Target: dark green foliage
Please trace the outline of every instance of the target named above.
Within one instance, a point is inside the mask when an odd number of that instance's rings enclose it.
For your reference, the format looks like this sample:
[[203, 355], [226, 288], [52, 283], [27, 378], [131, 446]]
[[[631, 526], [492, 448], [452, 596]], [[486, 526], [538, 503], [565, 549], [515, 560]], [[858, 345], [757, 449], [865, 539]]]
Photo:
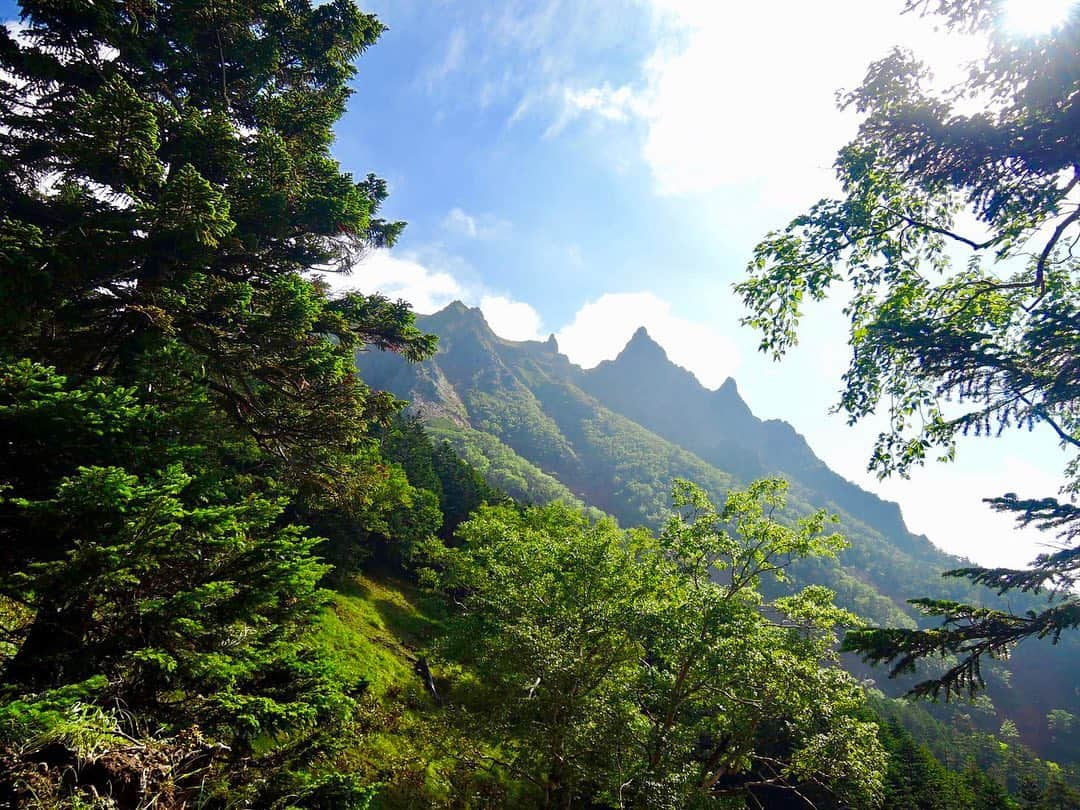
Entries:
[[1080, 806], [1080, 791], [1069, 785], [1060, 777], [1056, 777], [1042, 790], [1037, 792], [1030, 803], [1026, 803], [1022, 806], [1040, 810], [1077, 810]]
[[[367, 538], [418, 504], [403, 472], [381, 460], [369, 430], [401, 407], [391, 395], [369, 390], [356, 374], [353, 353], [366, 345], [418, 359], [433, 351], [435, 339], [417, 330], [407, 305], [377, 296], [334, 297], [309, 271], [347, 271], [360, 251], [392, 242], [402, 226], [377, 217], [386, 185], [373, 175], [356, 182], [329, 155], [333, 125], [343, 110], [355, 58], [374, 42], [383, 26], [348, 2], [63, 4], [25, 0], [19, 34], [0, 28], [0, 299], [0, 594], [3, 640], [0, 668], [1, 802], [78, 802], [95, 791], [129, 805], [210, 803], [225, 793], [264, 806], [279, 799], [256, 786], [270, 769], [300, 795], [360, 803], [365, 793], [308, 772], [325, 735], [352, 716], [358, 684], [342, 680], [310, 641], [310, 627], [328, 597], [317, 585], [328, 569], [316, 556], [317, 537], [304, 522]], [[407, 544], [429, 536], [439, 525], [437, 503], [408, 511], [410, 524], [386, 529]]]
[[392, 241], [400, 226], [376, 218], [386, 187], [373, 177], [355, 183], [330, 156], [331, 127], [343, 110], [353, 59], [375, 40], [382, 26], [345, 1], [321, 5], [244, 2], [221, 9], [211, 4], [132, 6], [111, 2], [88, 11], [26, 0], [19, 39], [0, 31], [5, 86], [2, 178], [4, 258], [0, 281], [8, 321], [0, 345], [7, 353], [25, 354], [73, 375], [110, 375], [131, 383], [143, 353], [174, 345], [177, 375], [197, 380], [265, 449], [283, 461], [281, 472], [314, 489], [349, 481], [334, 472], [361, 434], [357, 427], [389, 411], [393, 400], [368, 391], [353, 373], [352, 351], [366, 342], [419, 358], [434, 343], [415, 329], [405, 305], [354, 295], [333, 301], [299, 274], [316, 266], [347, 270], [353, 257], [367, 245]]
[[[146, 749], [126, 764], [156, 771], [139, 800], [167, 794], [186, 795], [227, 762], [252, 755], [257, 740], [334, 723], [349, 712], [348, 685], [335, 681], [318, 652], [302, 642], [303, 633], [325, 600], [317, 584], [326, 569], [312, 554], [317, 541], [282, 518], [287, 505], [284, 491], [269, 482], [222, 467], [218, 450], [176, 441], [189, 416], [184, 407], [172, 412], [133, 388], [118, 387], [98, 376], [80, 387], [52, 371], [24, 360], [0, 365], [0, 423], [8, 439], [0, 453], [0, 478], [6, 485], [0, 496], [0, 536], [11, 563], [0, 576], [0, 597], [26, 607], [22, 619], [2, 628], [14, 654], [1, 663], [0, 740], [29, 763], [51, 758], [55, 767], [73, 767], [135, 741]], [[5, 786], [15, 798], [32, 789], [32, 765]], [[205, 440], [213, 437], [213, 419], [203, 424]], [[48, 424], [56, 429], [29, 432]]]
[[914, 810], [977, 810], [981, 808], [997, 810], [1011, 810], [1017, 806], [1003, 786], [980, 770], [972, 768], [963, 773], [948, 769], [940, 763], [925, 745], [918, 744], [910, 733], [893, 720], [880, 727], [880, 737], [889, 756], [883, 807], [910, 808]]
[[442, 440], [433, 449], [433, 464], [440, 486], [442, 495], [440, 503], [444, 518], [441, 535], [446, 539], [453, 537], [459, 525], [483, 504], [496, 504], [507, 500], [507, 496], [490, 486], [478, 472], [455, 453], [448, 442]]
[[383, 455], [389, 460], [400, 464], [412, 486], [431, 493], [436, 499], [444, 521], [438, 529], [440, 536], [447, 540], [452, 538], [458, 526], [481, 504], [493, 504], [507, 500], [507, 496], [491, 486], [475, 468], [458, 456], [447, 441], [432, 440], [421, 419], [414, 415], [398, 415], [379, 435]]
[[440, 477], [436, 470], [434, 449], [421, 421], [414, 416], [400, 415], [395, 416], [388, 426], [377, 432], [380, 443], [382, 455], [387, 459], [400, 465], [413, 486], [430, 491], [442, 501], [443, 491]]
[[[902, 620], [889, 600], [831, 562], [841, 541], [823, 532], [825, 512], [804, 509], [804, 485], [786, 512], [779, 480], [731, 492], [720, 512], [691, 484], [677, 486], [677, 516], [666, 522], [670, 479], [691, 476], [718, 499], [737, 479], [598, 403], [560, 354], [497, 340], [475, 314], [457, 305], [428, 321], [447, 337], [438, 363], [402, 376], [418, 410], [434, 405], [433, 439], [417, 419], [397, 416], [404, 402], [361, 381], [355, 362], [392, 369], [383, 352], [418, 362], [436, 349], [403, 302], [356, 294], [335, 298], [316, 273], [347, 272], [363, 250], [392, 244], [403, 225], [379, 218], [385, 182], [343, 174], [329, 151], [357, 58], [383, 29], [346, 0], [60, 4], [25, 0], [21, 32], [0, 29], [0, 575], [0, 805], [214, 807], [526, 806], [535, 801], [671, 807], [754, 799], [775, 806], [807, 797], [819, 806], [874, 806], [886, 763], [856, 680], [834, 666], [834, 627], [855, 622], [819, 584], [782, 597], [775, 585], [803, 557], [827, 561], [800, 571], [836, 581], [847, 601]], [[421, 612], [399, 590], [357, 572], [376, 563], [408, 579], [416, 549], [427, 548], [446, 601]], [[911, 537], [900, 556], [880, 555], [856, 533], [856, 553], [881, 576], [926, 552]], [[1035, 802], [1071, 801], [1067, 786], [1024, 768], [1022, 791]], [[575, 508], [583, 501], [664, 530], [659, 539]], [[902, 747], [895, 782], [938, 771], [916, 750]], [[563, 503], [527, 509], [506, 503], [501, 482], [526, 498]], [[993, 807], [995, 781], [972, 776], [967, 788]], [[426, 656], [434, 645], [447, 655], [433, 671]], [[792, 466], [813, 461], [799, 446]], [[853, 495], [839, 484], [826, 497]]]

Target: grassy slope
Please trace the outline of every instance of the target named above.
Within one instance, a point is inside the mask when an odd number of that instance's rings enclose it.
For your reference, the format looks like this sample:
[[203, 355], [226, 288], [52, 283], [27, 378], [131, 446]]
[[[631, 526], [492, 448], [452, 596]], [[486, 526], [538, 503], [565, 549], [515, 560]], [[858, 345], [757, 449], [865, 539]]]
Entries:
[[413, 672], [413, 665], [418, 655], [438, 634], [442, 608], [433, 600], [427, 599], [412, 585], [400, 580], [357, 575], [335, 593], [332, 603], [319, 621], [318, 638], [320, 646], [327, 651], [343, 675], [352, 680], [367, 679], [373, 695], [383, 697], [390, 686], [414, 682], [419, 692], [420, 680]]
[[[459, 807], [461, 796], [470, 796], [469, 806], [485, 807], [519, 806], [517, 787], [498, 774], [476, 767], [486, 751], [484, 743], [454, 721], [458, 714], [441, 709], [426, 688], [414, 665], [439, 640], [446, 616], [444, 605], [409, 581], [371, 572], [353, 577], [338, 588], [318, 624], [315, 640], [347, 678], [369, 683], [356, 732], [334, 764], [340, 772], [360, 775], [366, 782], [382, 784], [371, 810], [403, 810], [420, 807]], [[467, 666], [432, 663], [432, 673], [441, 698], [468, 706], [475, 681]]]
[[447, 754], [451, 740], [444, 736], [436, 705], [413, 666], [438, 635], [443, 617], [441, 606], [410, 583], [384, 576], [358, 575], [339, 587], [318, 623], [315, 639], [347, 679], [369, 683], [355, 740], [337, 761], [340, 770], [362, 774], [371, 781], [394, 785], [378, 792], [375, 808], [409, 808], [420, 802], [434, 807], [451, 795], [450, 775], [454, 764]]

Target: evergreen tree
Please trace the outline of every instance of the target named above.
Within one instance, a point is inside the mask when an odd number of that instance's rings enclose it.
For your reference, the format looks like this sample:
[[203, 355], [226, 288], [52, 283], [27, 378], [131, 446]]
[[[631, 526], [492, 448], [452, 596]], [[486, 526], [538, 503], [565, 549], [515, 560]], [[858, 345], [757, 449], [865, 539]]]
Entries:
[[[303, 639], [324, 598], [316, 583], [326, 571], [302, 522], [343, 514], [361, 535], [377, 500], [382, 511], [400, 502], [368, 428], [392, 415], [400, 403], [366, 387], [356, 374], [353, 353], [366, 344], [417, 359], [431, 352], [435, 340], [416, 329], [407, 305], [377, 295], [334, 298], [312, 272], [347, 272], [363, 250], [392, 243], [403, 225], [378, 218], [386, 184], [374, 176], [354, 180], [331, 158], [332, 127], [344, 108], [355, 58], [376, 40], [383, 26], [345, 0], [314, 6], [306, 0], [63, 4], [25, 0], [20, 31], [0, 29], [0, 442], [0, 598], [9, 609], [0, 668], [0, 789], [17, 802], [42, 791], [33, 774], [46, 773], [55, 792], [108, 791], [134, 805], [166, 800], [208, 802], [216, 788], [241, 799], [260, 782], [259, 757], [271, 754], [279, 778], [317, 750], [303, 741], [348, 715], [353, 684], [342, 682]], [[86, 757], [126, 746], [129, 753], [96, 785]], [[303, 778], [280, 788], [296, 797], [316, 796], [319, 786]]]
[[476, 509], [485, 504], [493, 505], [507, 501], [509, 497], [489, 484], [477, 470], [458, 456], [448, 442], [444, 440], [433, 447], [432, 464], [440, 483], [441, 503], [444, 519], [441, 535], [444, 539], [451, 540], [456, 530]]
[[406, 305], [354, 294], [335, 300], [300, 274], [315, 268], [346, 272], [366, 247], [392, 243], [402, 226], [376, 216], [387, 188], [373, 175], [356, 182], [329, 156], [333, 125], [343, 111], [354, 59], [375, 40], [383, 27], [344, 0], [313, 7], [308, 2], [274, 2], [57, 5], [26, 0], [21, 33], [0, 32], [0, 65], [4, 72], [4, 132], [0, 134], [3, 258], [0, 286], [6, 320], [0, 346], [10, 354], [31, 356], [76, 376], [110, 375], [127, 384], [149, 363], [164, 364], [163, 372], [195, 381], [279, 463], [280, 472], [316, 489], [331, 484], [347, 489], [349, 478], [338, 474], [366, 423], [389, 412], [393, 400], [368, 391], [355, 375], [352, 353], [365, 342], [416, 358], [431, 350], [432, 340], [414, 328]]

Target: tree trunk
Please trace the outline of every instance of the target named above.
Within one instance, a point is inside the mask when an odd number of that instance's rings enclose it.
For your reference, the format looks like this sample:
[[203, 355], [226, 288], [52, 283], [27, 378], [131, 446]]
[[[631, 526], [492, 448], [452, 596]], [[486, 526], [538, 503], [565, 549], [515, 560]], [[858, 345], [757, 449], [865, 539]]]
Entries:
[[85, 646], [85, 633], [90, 622], [91, 609], [88, 603], [61, 605], [47, 599], [38, 610], [23, 643], [3, 671], [4, 680], [36, 689], [54, 686], [63, 680], [74, 681], [94, 673], [94, 665], [83, 653]]

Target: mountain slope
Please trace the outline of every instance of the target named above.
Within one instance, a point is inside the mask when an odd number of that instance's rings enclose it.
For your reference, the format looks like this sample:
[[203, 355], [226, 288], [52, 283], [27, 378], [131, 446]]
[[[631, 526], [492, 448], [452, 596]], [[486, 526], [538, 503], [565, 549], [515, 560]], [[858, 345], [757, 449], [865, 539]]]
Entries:
[[[617, 358], [588, 371], [577, 367], [559, 352], [555, 340], [515, 342], [496, 337], [479, 311], [456, 302], [436, 314], [419, 318], [419, 325], [441, 338], [437, 356], [416, 366], [388, 353], [360, 354], [357, 364], [368, 383], [411, 401], [436, 437], [446, 439], [493, 483], [521, 501], [544, 502], [557, 499], [584, 504], [614, 515], [623, 525], [659, 526], [667, 508], [672, 479], [679, 477], [696, 481], [719, 501], [730, 487], [773, 472], [790, 479], [789, 518], [823, 505], [840, 516], [840, 530], [851, 545], [837, 560], [812, 560], [791, 568], [795, 582], [825, 584], [837, 593], [837, 602], [877, 625], [914, 626], [917, 616], [905, 600], [917, 595], [994, 603], [993, 593], [940, 574], [965, 562], [933, 547], [926, 538], [909, 532], [897, 507], [841, 478], [816, 457], [802, 436], [785, 422], [758, 419], [739, 395], [733, 379], [714, 391], [705, 390], [689, 372], [674, 365], [642, 329]], [[1042, 643], [1027, 644], [1008, 666], [1026, 691], [995, 689], [993, 693], [1033, 743], [1050, 740], [1045, 713], [1060, 707], [1080, 716], [1080, 702], [1073, 687], [1075, 667], [1061, 665], [1080, 648], [1072, 638], [1062, 640], [1068, 652]], [[856, 668], [885, 686], [883, 673]], [[1012, 609], [1024, 610], [1021, 598], [1013, 598]]]
[[[792, 481], [791, 512], [794, 516], [823, 504], [841, 513], [842, 529], [852, 544], [838, 565], [827, 560], [803, 564], [802, 580], [828, 583], [843, 603], [872, 620], [911, 625], [910, 611], [904, 602], [914, 578], [921, 583], [932, 580], [938, 594], [958, 596], [968, 588], [960, 582], [942, 583], [937, 573], [959, 562], [905, 531], [895, 505], [884, 505], [878, 512], [895, 511], [895, 540], [873, 524], [874, 510], [865, 508], [859, 516], [844, 512], [832, 492], [815, 489], [813, 476], [800, 477], [794, 471], [819, 467], [849, 489], [873, 498], [827, 470], [788, 425], [761, 422], [752, 414], [730, 382], [716, 392], [705, 391], [688, 372], [670, 363], [660, 347], [640, 330], [618, 360], [591, 371], [581, 370], [560, 353], [554, 340], [515, 342], [496, 337], [479, 311], [457, 303], [420, 320], [421, 327], [440, 336], [440, 349], [434, 360], [413, 366], [388, 353], [359, 356], [362, 375], [373, 385], [410, 400], [438, 434], [467, 457], [480, 462], [490, 480], [522, 500], [574, 499], [612, 514], [624, 524], [658, 526], [666, 511], [673, 478], [693, 479], [719, 498], [732, 486], [770, 472], [782, 472]], [[773, 453], [788, 460], [782, 467], [771, 463]], [[798, 437], [785, 449], [784, 438]], [[553, 478], [565, 489], [549, 486]]]
[[814, 506], [834, 506], [875, 529], [908, 554], [941, 565], [942, 555], [924, 536], [911, 534], [904, 523], [898, 506], [864, 490], [832, 471], [813, 452], [803, 436], [785, 421], [758, 419], [739, 395], [735, 380], [729, 377], [719, 389], [711, 391], [702, 386], [693, 374], [671, 362], [663, 349], [641, 327], [617, 358], [579, 373], [579, 385], [604, 405], [624, 414], [658, 435], [694, 452], [709, 463], [732, 471], [743, 480], [779, 473], [806, 486]]

